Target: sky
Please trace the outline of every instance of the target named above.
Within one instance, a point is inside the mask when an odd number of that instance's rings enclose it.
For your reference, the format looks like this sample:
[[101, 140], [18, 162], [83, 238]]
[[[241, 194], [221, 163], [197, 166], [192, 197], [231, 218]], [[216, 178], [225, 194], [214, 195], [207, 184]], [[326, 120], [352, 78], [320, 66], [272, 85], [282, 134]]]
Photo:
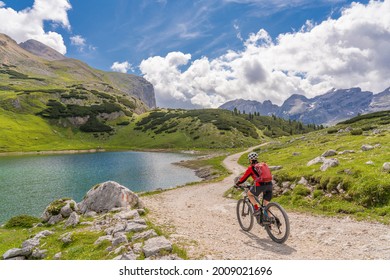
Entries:
[[376, 94], [390, 87], [390, 0], [374, 1], [318, 0], [294, 0], [290, 1], [276, 0], [98, 0], [91, 1], [70, 0], [0, 0], [0, 32], [8, 35], [19, 43], [31, 39], [37, 39], [69, 57], [81, 60], [98, 69], [133, 74], [142, 76], [154, 85], [157, 106], [175, 108], [215, 108], [228, 101], [239, 98], [260, 101], [270, 100], [279, 105], [292, 94], [302, 94], [309, 98], [325, 93], [332, 89], [358, 87]]

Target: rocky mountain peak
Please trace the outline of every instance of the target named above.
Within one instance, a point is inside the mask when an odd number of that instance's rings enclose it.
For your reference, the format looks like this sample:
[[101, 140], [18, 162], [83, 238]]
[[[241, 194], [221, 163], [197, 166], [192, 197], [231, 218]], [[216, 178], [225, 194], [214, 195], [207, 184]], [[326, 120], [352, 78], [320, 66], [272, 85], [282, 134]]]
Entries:
[[20, 43], [19, 46], [28, 51], [38, 56], [47, 60], [52, 61], [66, 59], [66, 57], [52, 48], [36, 40], [30, 39], [30, 40]]

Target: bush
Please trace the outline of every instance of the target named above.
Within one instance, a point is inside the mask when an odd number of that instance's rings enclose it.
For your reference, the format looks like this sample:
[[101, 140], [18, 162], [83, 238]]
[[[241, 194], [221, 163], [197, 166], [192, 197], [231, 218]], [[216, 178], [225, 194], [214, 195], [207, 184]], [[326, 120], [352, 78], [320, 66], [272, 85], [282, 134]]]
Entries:
[[7, 228], [29, 228], [33, 227], [33, 225], [40, 222], [41, 221], [39, 218], [27, 215], [20, 215], [12, 218], [8, 221], [7, 222], [4, 227]]
[[96, 117], [90, 117], [86, 123], [84, 125], [80, 126], [80, 130], [86, 132], [109, 132], [113, 130], [110, 126], [104, 124], [97, 120]]
[[353, 135], [362, 135], [363, 134], [363, 130], [361, 129], [355, 129], [350, 132], [352, 136]]
[[329, 134], [333, 134], [338, 132], [338, 129], [330, 129], [326, 132]]

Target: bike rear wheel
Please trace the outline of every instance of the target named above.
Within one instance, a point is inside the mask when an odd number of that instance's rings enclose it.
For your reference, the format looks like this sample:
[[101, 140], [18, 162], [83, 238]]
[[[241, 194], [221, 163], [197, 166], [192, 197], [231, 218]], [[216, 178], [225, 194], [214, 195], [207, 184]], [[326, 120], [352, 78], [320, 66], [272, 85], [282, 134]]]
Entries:
[[241, 200], [238, 200], [236, 209], [237, 217], [240, 227], [245, 231], [250, 231], [252, 228], [254, 223], [253, 210], [251, 205], [249, 201], [243, 199], [239, 199]]
[[265, 207], [269, 217], [272, 220], [270, 224], [265, 225], [265, 229], [272, 240], [278, 243], [284, 243], [288, 239], [290, 231], [290, 226], [288, 216], [285, 210], [277, 202], [271, 202]]

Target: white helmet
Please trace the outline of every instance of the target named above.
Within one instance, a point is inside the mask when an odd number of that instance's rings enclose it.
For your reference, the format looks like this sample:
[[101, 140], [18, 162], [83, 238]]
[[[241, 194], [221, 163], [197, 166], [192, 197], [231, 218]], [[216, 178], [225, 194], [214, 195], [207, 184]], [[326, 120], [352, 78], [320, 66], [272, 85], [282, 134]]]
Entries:
[[248, 154], [248, 158], [250, 161], [255, 160], [259, 159], [258, 158], [258, 154], [256, 152], [252, 152]]

